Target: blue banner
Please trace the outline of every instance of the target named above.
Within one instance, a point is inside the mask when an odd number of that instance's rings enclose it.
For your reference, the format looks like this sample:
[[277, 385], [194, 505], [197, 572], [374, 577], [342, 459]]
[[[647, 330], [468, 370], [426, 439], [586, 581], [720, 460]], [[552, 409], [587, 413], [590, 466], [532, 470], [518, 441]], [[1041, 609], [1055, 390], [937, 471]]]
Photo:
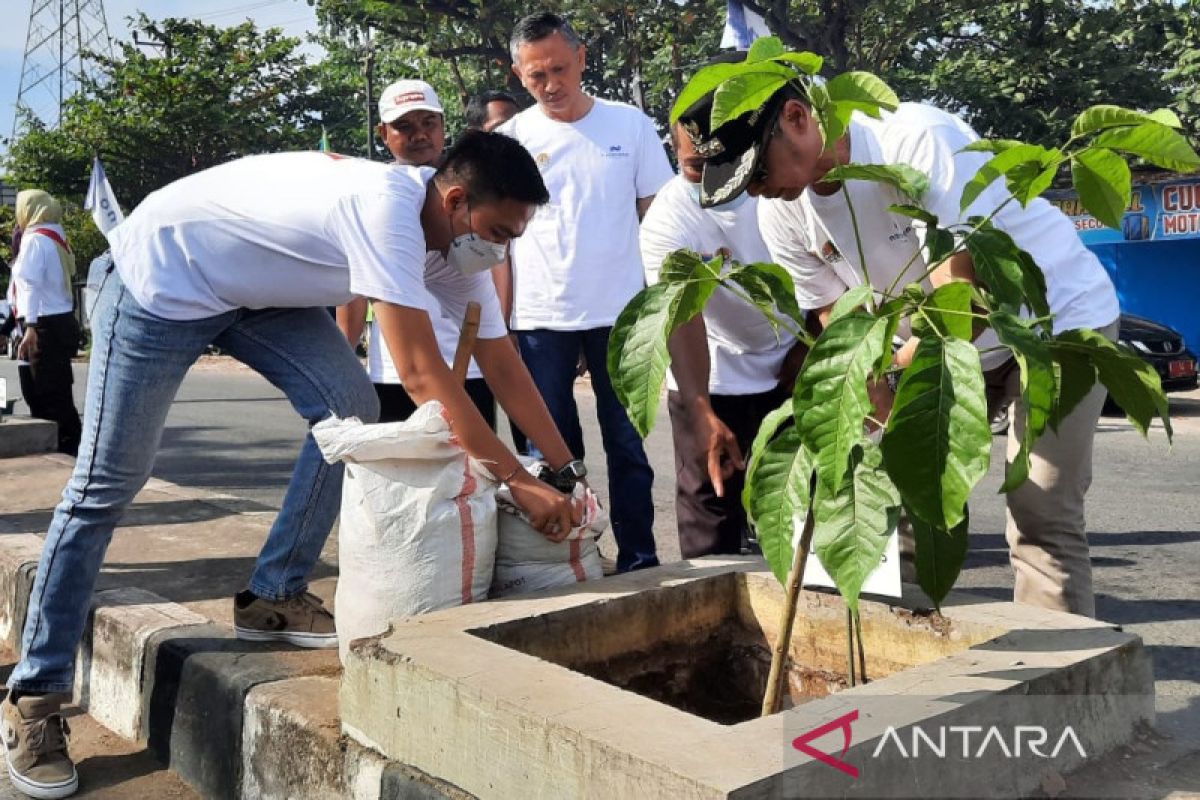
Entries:
[[1050, 191], [1045, 194], [1046, 199], [1055, 204], [1071, 218], [1083, 242], [1087, 245], [1124, 242], [1200, 239], [1200, 178], [1190, 178], [1181, 180], [1133, 186], [1130, 203], [1123, 216], [1120, 230], [1109, 228], [1085, 211], [1074, 191]]

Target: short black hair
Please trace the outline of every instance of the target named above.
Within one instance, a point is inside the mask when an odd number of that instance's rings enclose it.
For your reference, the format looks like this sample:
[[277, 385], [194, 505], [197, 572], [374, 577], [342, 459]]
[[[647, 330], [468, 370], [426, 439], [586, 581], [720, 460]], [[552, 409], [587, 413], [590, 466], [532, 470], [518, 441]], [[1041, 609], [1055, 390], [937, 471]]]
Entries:
[[510, 199], [542, 206], [549, 201], [549, 194], [536, 163], [528, 151], [514, 139], [500, 133], [469, 130], [464, 132], [448, 151], [434, 178], [440, 182], [462, 186], [466, 189], [468, 200], [477, 204]]
[[577, 50], [584, 43], [572, 26], [564, 17], [547, 11], [543, 11], [528, 15], [517, 22], [510, 39], [510, 55], [514, 63], [518, 61], [518, 49], [520, 45], [540, 41], [558, 32], [573, 50]]
[[514, 96], [505, 91], [489, 90], [475, 95], [468, 101], [465, 111], [465, 125], [467, 130], [481, 130], [486, 122], [488, 114], [487, 106], [493, 102], [506, 102], [511, 104], [519, 110], [520, 105]]

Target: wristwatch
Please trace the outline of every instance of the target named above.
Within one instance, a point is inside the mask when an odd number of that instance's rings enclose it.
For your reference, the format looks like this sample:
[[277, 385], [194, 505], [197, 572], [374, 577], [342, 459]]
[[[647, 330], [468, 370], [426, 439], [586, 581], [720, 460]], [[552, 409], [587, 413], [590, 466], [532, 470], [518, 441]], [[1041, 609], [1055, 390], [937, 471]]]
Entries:
[[555, 473], [556, 480], [555, 482], [559, 489], [565, 491], [571, 491], [576, 483], [585, 478], [587, 474], [587, 468], [583, 461], [578, 459], [574, 459], [558, 469]]

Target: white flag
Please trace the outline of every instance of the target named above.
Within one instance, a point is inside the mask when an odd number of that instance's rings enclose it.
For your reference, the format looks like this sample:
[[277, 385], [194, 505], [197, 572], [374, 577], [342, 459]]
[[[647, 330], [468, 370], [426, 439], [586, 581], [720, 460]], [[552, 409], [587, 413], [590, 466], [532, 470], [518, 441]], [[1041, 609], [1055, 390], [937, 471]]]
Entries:
[[109, 231], [124, 220], [124, 216], [117, 202], [100, 160], [97, 156], [94, 161], [84, 208], [91, 211], [95, 224], [106, 237]]
[[772, 35], [764, 18], [757, 13], [744, 7], [743, 3], [736, 0], [727, 0], [727, 19], [722, 39], [720, 43], [721, 48], [734, 48], [738, 50], [748, 50], [755, 39]]

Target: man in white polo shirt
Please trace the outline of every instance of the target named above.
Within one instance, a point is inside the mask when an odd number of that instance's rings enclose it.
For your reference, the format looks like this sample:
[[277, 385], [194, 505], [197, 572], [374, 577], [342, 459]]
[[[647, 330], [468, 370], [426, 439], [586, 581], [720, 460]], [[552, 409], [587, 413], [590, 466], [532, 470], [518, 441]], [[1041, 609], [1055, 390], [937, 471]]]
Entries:
[[[876, 290], [918, 279], [926, 272], [922, 225], [889, 209], [910, 201], [891, 185], [862, 181], [827, 182], [822, 179], [835, 164], [907, 164], [928, 175], [931, 185], [920, 200], [944, 228], [965, 223], [970, 216], [995, 213], [991, 220], [1033, 258], [1044, 273], [1054, 332], [1091, 328], [1115, 339], [1119, 312], [1115, 289], [1095, 256], [1083, 246], [1069, 219], [1040, 197], [1024, 207], [1011, 201], [1003, 181], [994, 182], [966, 209], [959, 208], [963, 188], [991, 155], [963, 150], [979, 138], [963, 120], [926, 104], [904, 103], [878, 120], [855, 113], [845, 134], [827, 148], [808, 99], [791, 85], [778, 91], [759, 108], [710, 132], [706, 116], [682, 118], [707, 157], [702, 182], [702, 202], [716, 207], [745, 192], [770, 199], [759, 204], [760, 229], [774, 260], [792, 272], [799, 303], [826, 323], [833, 304], [851, 287], [864, 284], [863, 252], [867, 257], [870, 279]], [[1015, 577], [1016, 601], [1091, 616], [1095, 613], [1083, 500], [1091, 481], [1093, 436], [1107, 390], [1099, 383], [1054, 430], [1046, 430], [1032, 450], [1028, 480], [1006, 495], [1008, 510], [1007, 538]], [[1020, 402], [1020, 372], [1009, 352], [999, 348], [990, 330], [977, 340], [981, 355], [990, 407]], [[937, 264], [925, 287], [953, 280], [976, 281], [971, 255], [961, 252]], [[899, 332], [907, 340], [894, 357], [900, 367], [910, 363], [918, 342], [906, 320]], [[1025, 414], [1019, 407], [1009, 434], [1008, 455], [1015, 458], [1023, 432]], [[852, 216], [860, 223], [856, 237]]]
[[619, 313], [645, 283], [637, 242], [638, 222], [659, 189], [673, 174], [651, 119], [634, 107], [591, 97], [581, 89], [586, 49], [567, 20], [547, 12], [528, 16], [516, 25], [510, 44], [515, 72], [538, 103], [496, 129], [519, 140], [535, 157], [552, 198], [532, 219], [527, 234], [511, 252], [511, 286], [499, 281], [503, 302], [511, 297], [511, 326], [518, 336], [521, 353], [565, 438], [577, 455], [582, 453], [583, 441], [573, 389], [581, 354], [590, 373], [608, 466], [610, 509], [618, 547], [617, 570], [626, 571], [658, 564], [653, 534], [652, 473], [641, 440], [610, 385], [606, 362], [609, 333]]
[[[676, 465], [676, 513], [682, 557], [740, 553], [750, 533], [741, 498], [745, 472], [745, 458], [764, 417], [791, 397], [792, 386], [806, 350], [786, 328], [798, 323], [784, 318], [778, 334], [758, 309], [726, 289], [718, 288], [701, 314], [677, 330], [668, 343], [672, 358], [668, 398]], [[656, 283], [663, 260], [675, 250], [688, 249], [707, 259], [721, 252], [741, 263], [769, 262], [769, 254], [757, 227], [757, 199], [746, 194], [719, 208], [703, 209], [698, 198], [704, 162], [678, 123], [671, 131], [680, 173], [659, 191], [640, 228], [641, 253], [648, 283]]]
[[[388, 348], [414, 399], [441, 401], [458, 442], [510, 487], [516, 500], [549, 538], [565, 536], [574, 522], [568, 497], [529, 475], [484, 422], [439, 354], [429, 317], [444, 310], [461, 319], [468, 301], [480, 302], [483, 310], [476, 353], [501, 402], [558, 469], [573, 460], [508, 337], [488, 271], [548, 195], [528, 152], [506, 137], [478, 132], [462, 138], [438, 170], [409, 168], [319, 153], [286, 153], [245, 158], [189, 176], [150, 195], [110, 236], [115, 265], [97, 299], [82, 442], [76, 466], [50, 524], [29, 603], [20, 660], [9, 681], [10, 692], [0, 709], [11, 780], [22, 792], [46, 799], [73, 794], [78, 778], [67, 752], [60, 703], [72, 689], [75, 658], [108, 542], [125, 509], [149, 477], [168, 410], [188, 368], [213, 343], [278, 386], [311, 425], [333, 414], [373, 420], [379, 406], [359, 362], [324, 307], [358, 295], [373, 298]], [[311, 434], [306, 437], [287, 493], [248, 584], [234, 599], [234, 625], [238, 638], [319, 647], [337, 646], [332, 616], [307, 589], [307, 578], [338, 514], [343, 468], [324, 461]], [[446, 253], [446, 261], [434, 269], [425, 260], [427, 247]]]
[[[380, 96], [378, 134], [398, 164], [419, 167], [436, 167], [442, 158], [445, 145], [444, 115], [440, 99], [431, 85], [422, 80], [404, 79], [389, 85]], [[405, 421], [416, 409], [416, 405], [404, 387], [383, 341], [379, 324], [370, 324], [369, 329], [368, 372], [380, 401], [379, 422]], [[473, 357], [469, 364], [465, 389], [490, 427], [495, 428], [495, 399]], [[359, 341], [367, 314], [367, 298], [357, 298], [338, 309], [338, 323], [352, 344]], [[454, 321], [446, 315], [438, 314], [431, 317], [440, 350], [449, 365], [453, 363], [460, 332]], [[436, 261], [444, 259], [440, 252], [430, 251], [426, 258]]]

